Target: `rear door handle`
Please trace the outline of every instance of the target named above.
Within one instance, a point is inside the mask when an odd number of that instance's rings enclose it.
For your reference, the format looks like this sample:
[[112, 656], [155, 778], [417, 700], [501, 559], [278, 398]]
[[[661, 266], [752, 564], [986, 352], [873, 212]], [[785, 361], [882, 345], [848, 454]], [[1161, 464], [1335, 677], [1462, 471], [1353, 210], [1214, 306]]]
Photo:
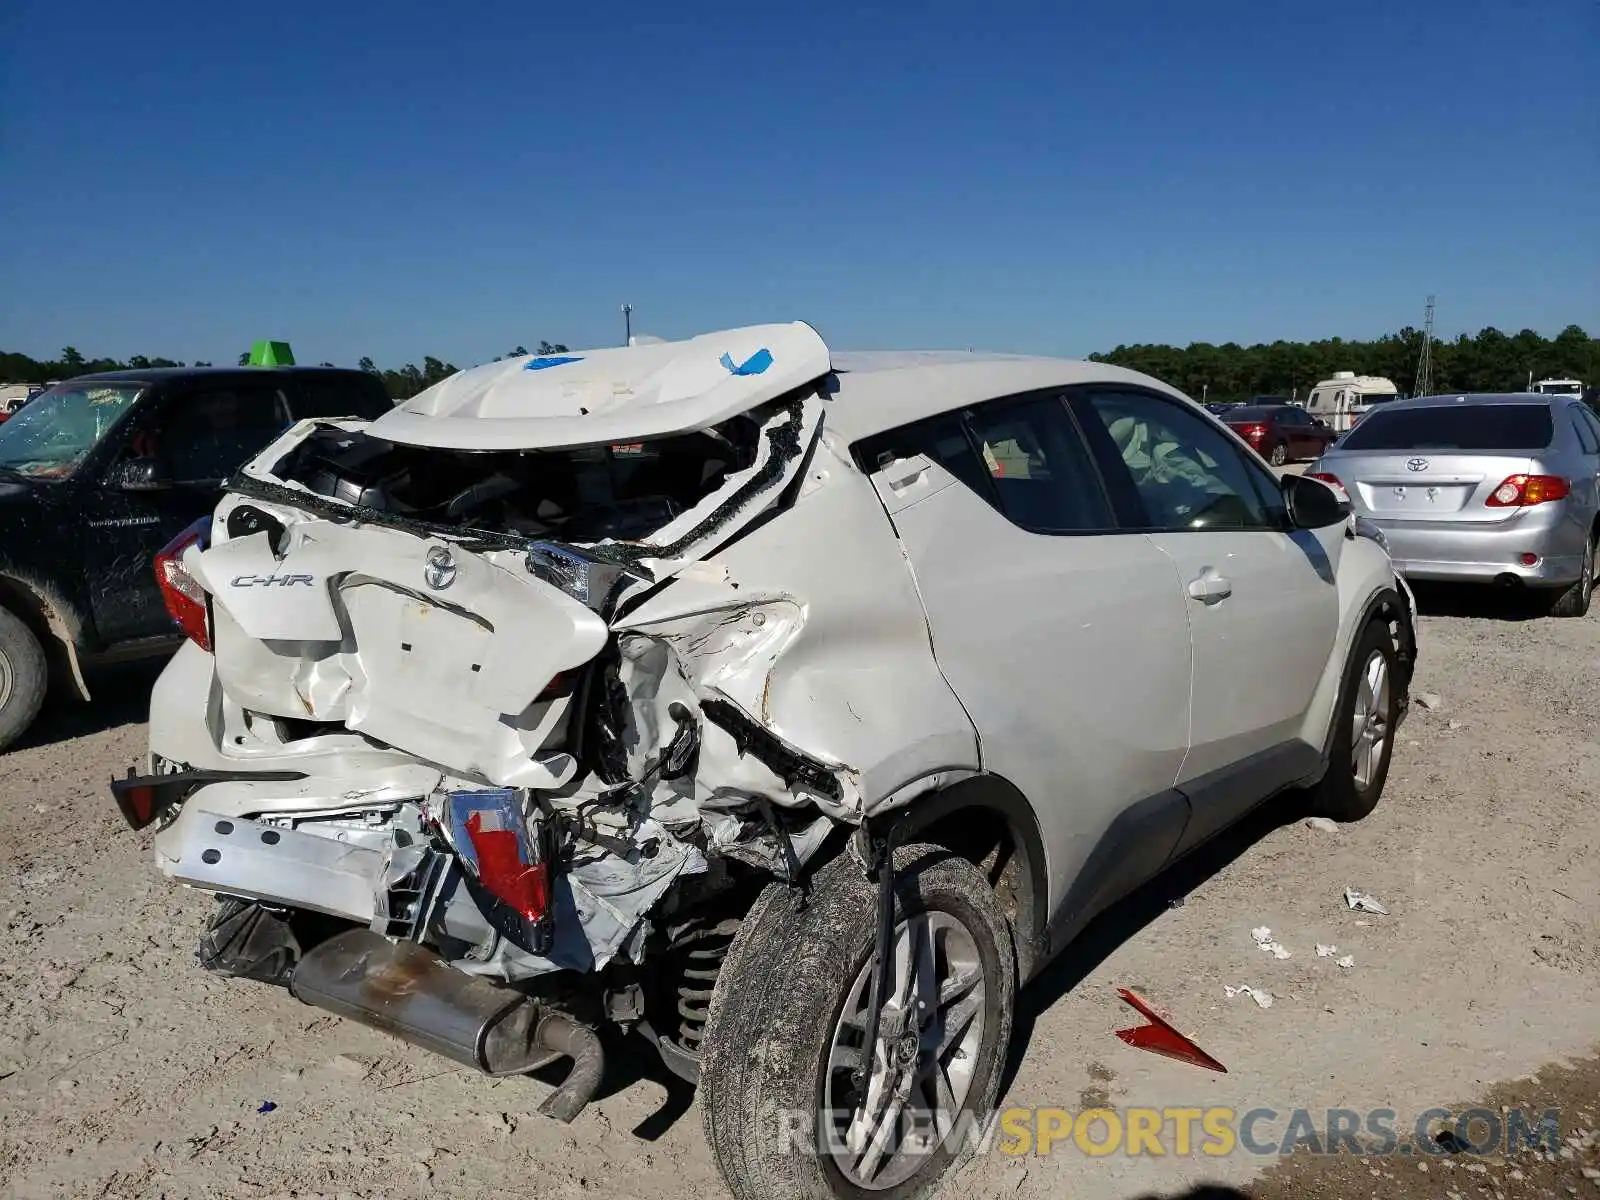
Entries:
[[1232, 581], [1221, 575], [1212, 568], [1208, 567], [1203, 569], [1201, 574], [1187, 585], [1188, 594], [1191, 598], [1207, 604], [1216, 603], [1232, 595]]

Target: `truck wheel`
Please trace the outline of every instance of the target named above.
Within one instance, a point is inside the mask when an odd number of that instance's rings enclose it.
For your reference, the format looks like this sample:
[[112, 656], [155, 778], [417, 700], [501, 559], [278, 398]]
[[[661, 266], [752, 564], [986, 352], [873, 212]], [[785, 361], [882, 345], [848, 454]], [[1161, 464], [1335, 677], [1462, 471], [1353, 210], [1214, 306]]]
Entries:
[[1396, 650], [1388, 629], [1382, 621], [1372, 620], [1361, 633], [1347, 663], [1330, 760], [1326, 774], [1313, 793], [1311, 807], [1315, 813], [1342, 822], [1360, 820], [1372, 812], [1380, 798], [1392, 756], [1393, 739], [1399, 712], [1399, 694], [1395, 684]]
[[892, 968], [872, 1063], [864, 1063], [866, 1017], [875, 965], [876, 889], [850, 854], [842, 855], [817, 874], [806, 905], [798, 910], [785, 886], [770, 886], [739, 929], [715, 985], [702, 1049], [701, 1100], [706, 1134], [728, 1187], [739, 1200], [787, 1197], [911, 1198], [932, 1195], [942, 1178], [977, 1146], [994, 1105], [1011, 1028], [1017, 979], [1012, 935], [985, 878], [973, 865], [939, 846], [919, 843], [897, 851]]
[[1586, 547], [1582, 561], [1580, 578], [1568, 588], [1558, 594], [1550, 605], [1550, 615], [1558, 617], [1584, 617], [1589, 609], [1593, 590], [1596, 548], [1593, 536]]
[[1286, 443], [1280, 442], [1271, 447], [1270, 461], [1273, 466], [1282, 466], [1286, 464], [1288, 460], [1288, 455]]
[[36, 717], [45, 696], [48, 676], [46, 659], [42, 648], [30, 629], [11, 612], [0, 608], [0, 750], [4, 750], [28, 728]]

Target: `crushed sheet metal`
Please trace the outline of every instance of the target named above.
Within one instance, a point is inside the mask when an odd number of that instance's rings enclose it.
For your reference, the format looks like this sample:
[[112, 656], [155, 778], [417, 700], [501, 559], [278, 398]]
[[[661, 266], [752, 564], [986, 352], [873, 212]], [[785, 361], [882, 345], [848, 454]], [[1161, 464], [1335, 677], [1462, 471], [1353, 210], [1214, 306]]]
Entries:
[[639, 930], [648, 913], [680, 876], [705, 872], [707, 864], [701, 851], [674, 837], [655, 820], [645, 819], [632, 834], [637, 845], [654, 840], [658, 847], [653, 858], [638, 853], [633, 862], [599, 850], [581, 852], [553, 885], [555, 925], [553, 945], [547, 955], [535, 955], [515, 946], [488, 925], [464, 890], [459, 890], [447, 901], [442, 919], [446, 933], [477, 944], [473, 953], [451, 963], [465, 972], [517, 981], [564, 969], [586, 972], [599, 970], [612, 961]]

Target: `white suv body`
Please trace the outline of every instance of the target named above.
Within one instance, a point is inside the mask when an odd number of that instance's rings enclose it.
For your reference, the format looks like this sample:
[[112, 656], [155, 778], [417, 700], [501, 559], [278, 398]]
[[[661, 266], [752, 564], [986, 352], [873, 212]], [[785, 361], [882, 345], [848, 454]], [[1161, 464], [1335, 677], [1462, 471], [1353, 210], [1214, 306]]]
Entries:
[[[994, 1098], [1013, 988], [1098, 912], [1267, 798], [1312, 786], [1333, 815], [1353, 818], [1376, 804], [1411, 674], [1411, 601], [1379, 542], [1360, 535], [1330, 490], [1271, 469], [1194, 402], [1150, 377], [1103, 364], [974, 354], [832, 354], [808, 325], [759, 326], [663, 344], [509, 361], [462, 372], [371, 422], [303, 422], [270, 446], [232, 483], [208, 536], [180, 549], [175, 568], [209, 610], [210, 646], [188, 641], [158, 682], [151, 708], [152, 776], [118, 785], [154, 821], [160, 870], [228, 899], [202, 946], [209, 965], [289, 985], [302, 998], [386, 1027], [498, 1074], [527, 1068], [533, 1053], [489, 1061], [495, 1003], [524, 994], [570, 1022], [531, 1023], [544, 1056], [596, 1049], [570, 1030], [612, 1021], [651, 1038], [669, 1064], [711, 1090], [707, 1127], [721, 1146], [749, 1105], [772, 1100], [718, 1055], [747, 1053], [751, 1038], [813, 1036], [778, 1013], [754, 1032], [745, 992], [802, 996], [805, 1009], [878, 1014], [854, 1074], [840, 1153], [817, 1152], [816, 1178], [832, 1189], [933, 1186], [955, 1152], [938, 1150], [945, 1107], [978, 1112]], [[959, 1051], [966, 1075], [926, 1092], [937, 1136], [916, 1140], [872, 1131], [916, 1107], [893, 1048], [915, 987], [976, 988], [912, 1058]], [[456, 1040], [346, 981], [425, 958], [436, 1000], [471, 978]], [[836, 892], [843, 961], [829, 979], [768, 977], [804, 945]], [[783, 1194], [769, 1162], [717, 1151], [739, 1195]], [[323, 943], [296, 925], [309, 912], [350, 933]], [[954, 862], [902, 866], [905, 845], [934, 846]], [[774, 907], [768, 893], [811, 889], [811, 908]], [[649, 982], [698, 952], [700, 974]]]

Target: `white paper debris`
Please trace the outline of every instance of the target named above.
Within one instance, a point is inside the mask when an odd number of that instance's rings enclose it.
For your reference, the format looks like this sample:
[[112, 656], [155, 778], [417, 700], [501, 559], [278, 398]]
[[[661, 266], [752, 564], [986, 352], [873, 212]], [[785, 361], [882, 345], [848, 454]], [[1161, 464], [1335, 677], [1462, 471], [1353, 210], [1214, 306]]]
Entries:
[[1426, 692], [1415, 692], [1412, 697], [1418, 706], [1427, 710], [1436, 711], [1443, 707], [1442, 697], [1436, 693]]
[[1339, 827], [1337, 823], [1325, 817], [1311, 817], [1304, 822], [1307, 827], [1321, 832], [1332, 833], [1338, 832]]
[[1341, 957], [1336, 960], [1336, 965], [1341, 968], [1348, 969], [1354, 967], [1354, 960], [1353, 955], [1348, 954]]
[[1345, 901], [1350, 909], [1382, 915], [1388, 915], [1388, 909], [1376, 898], [1347, 887], [1344, 893]]
[[1315, 952], [1318, 957], [1330, 957], [1336, 954], [1338, 949], [1336, 945], [1324, 944], [1318, 943], [1315, 947]]
[[1224, 990], [1227, 998], [1233, 998], [1241, 994], [1247, 995], [1260, 1007], [1264, 1009], [1271, 1007], [1274, 1001], [1272, 995], [1267, 991], [1248, 985], [1233, 986], [1225, 985]]
[[1358, 920], [1354, 924], [1359, 927], [1370, 927], [1372, 923], [1364, 920]]
[[1260, 949], [1273, 955], [1276, 959], [1283, 960], [1291, 957], [1293, 953], [1280, 943], [1272, 939], [1270, 927], [1256, 927], [1251, 932], [1252, 938]]

